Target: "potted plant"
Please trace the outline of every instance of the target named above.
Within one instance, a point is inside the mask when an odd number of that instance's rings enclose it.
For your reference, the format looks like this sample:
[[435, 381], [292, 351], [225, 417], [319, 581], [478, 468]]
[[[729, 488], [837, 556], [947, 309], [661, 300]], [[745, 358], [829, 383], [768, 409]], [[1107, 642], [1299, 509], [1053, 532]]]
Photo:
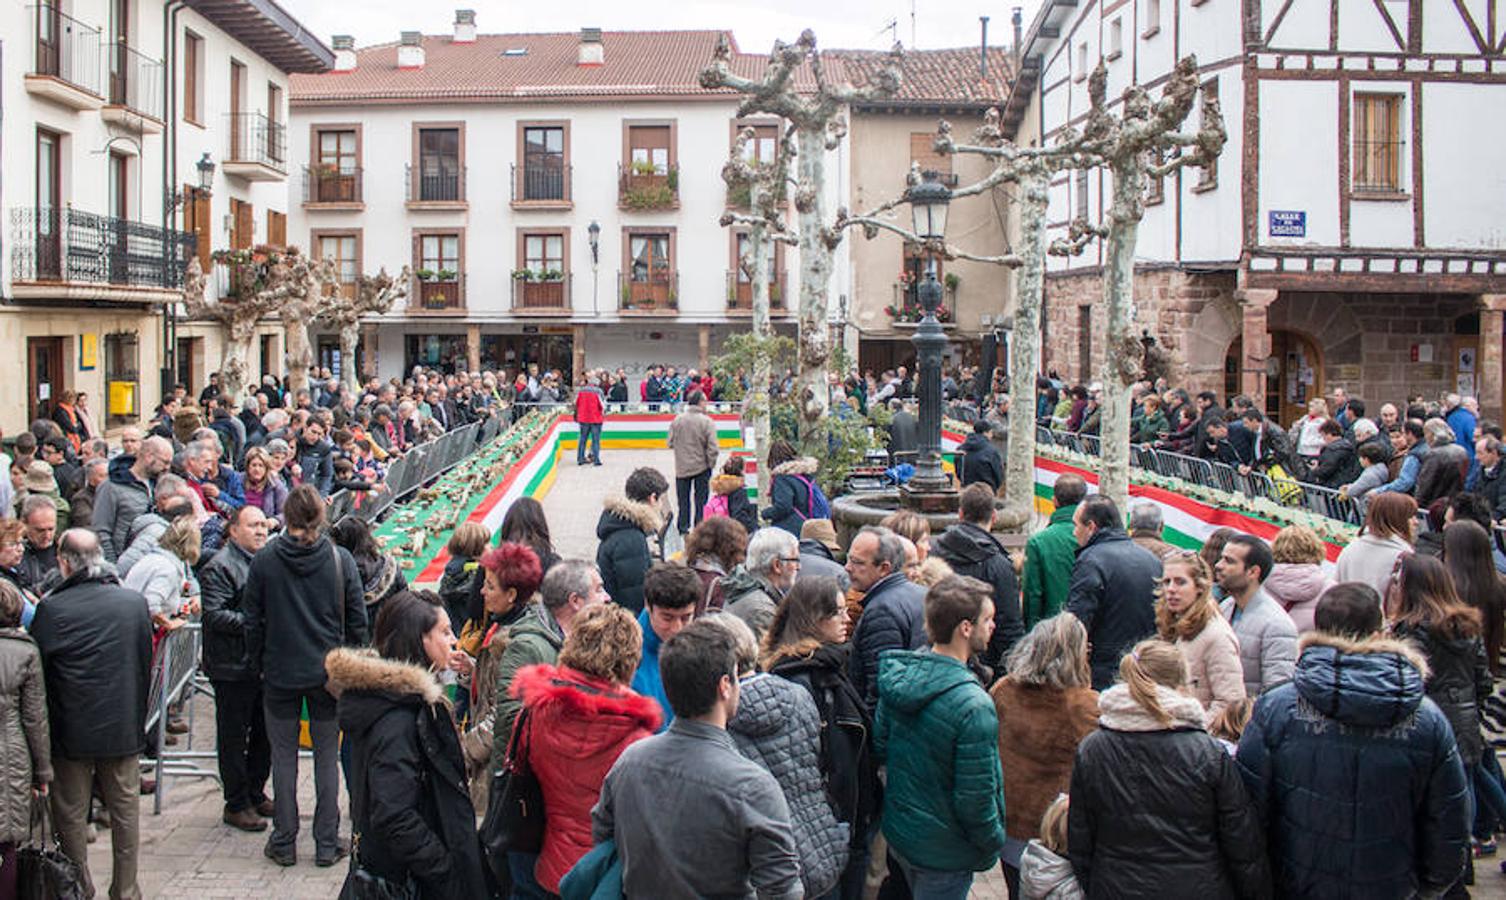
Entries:
[[563, 281], [564, 276], [562, 270], [553, 269], [550, 269], [540, 272], [537, 280], [545, 282], [558, 282]]
[[420, 268], [413, 274], [422, 282], [429, 282], [435, 280], [435, 271], [427, 268]]
[[960, 279], [956, 273], [945, 273], [944, 280], [944, 286], [948, 292], [955, 293], [959, 287]]
[[621, 304], [622, 308], [627, 309], [633, 308], [631, 298], [631, 286], [630, 282], [624, 282], [621, 288], [620, 294]]
[[531, 270], [526, 268], [521, 268], [512, 270], [512, 277], [515, 281], [524, 282], [531, 280], [533, 274]]
[[633, 175], [642, 176], [651, 176], [659, 174], [657, 166], [651, 160], [636, 160], [632, 162], [631, 171]]
[[456, 280], [458, 272], [448, 269], [440, 269], [437, 274], [437, 280], [445, 282], [451, 282]]

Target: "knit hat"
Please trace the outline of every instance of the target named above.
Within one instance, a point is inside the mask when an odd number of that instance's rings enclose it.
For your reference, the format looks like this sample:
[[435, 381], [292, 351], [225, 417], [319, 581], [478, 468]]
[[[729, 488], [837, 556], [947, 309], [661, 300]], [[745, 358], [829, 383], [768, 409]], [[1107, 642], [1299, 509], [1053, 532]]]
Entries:
[[58, 487], [54, 475], [53, 467], [47, 462], [38, 460], [31, 463], [26, 470], [23, 486], [28, 492], [37, 493], [52, 493], [57, 491]]
[[836, 534], [833, 523], [828, 519], [807, 519], [802, 525], [800, 537], [805, 540], [813, 540], [823, 545], [834, 554], [838, 554], [842, 552], [841, 548], [836, 539]]

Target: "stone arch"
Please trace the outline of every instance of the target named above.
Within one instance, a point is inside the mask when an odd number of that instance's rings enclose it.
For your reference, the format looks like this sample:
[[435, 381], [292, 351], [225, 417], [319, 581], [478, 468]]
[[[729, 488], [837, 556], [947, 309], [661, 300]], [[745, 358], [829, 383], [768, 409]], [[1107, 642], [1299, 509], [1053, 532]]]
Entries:
[[1294, 293], [1282, 292], [1268, 309], [1268, 327], [1271, 331], [1284, 330], [1302, 334], [1321, 350], [1325, 367], [1340, 365], [1359, 365], [1363, 358], [1363, 326], [1353, 311], [1345, 295], [1333, 293]]
[[1221, 295], [1203, 305], [1182, 337], [1182, 361], [1186, 368], [1184, 383], [1191, 389], [1194, 384], [1198, 390], [1210, 389], [1222, 395], [1225, 363], [1229, 348], [1242, 334], [1242, 314], [1237, 303], [1228, 295]]

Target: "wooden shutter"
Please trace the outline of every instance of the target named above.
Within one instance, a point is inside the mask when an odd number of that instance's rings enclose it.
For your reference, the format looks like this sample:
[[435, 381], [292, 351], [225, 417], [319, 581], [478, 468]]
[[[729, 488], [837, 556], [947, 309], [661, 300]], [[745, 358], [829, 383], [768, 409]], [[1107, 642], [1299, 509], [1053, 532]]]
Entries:
[[207, 273], [211, 269], [212, 239], [210, 226], [211, 218], [211, 195], [192, 186], [185, 184], [183, 188], [184, 195], [190, 199], [184, 204], [184, 215], [183, 230], [192, 233], [196, 236], [196, 249], [202, 270]]
[[286, 217], [284, 213], [273, 210], [267, 210], [267, 233], [266, 244], [277, 247], [286, 247]]
[[232, 198], [232, 226], [231, 243], [232, 249], [249, 249], [253, 246], [254, 226], [254, 208], [252, 204]]

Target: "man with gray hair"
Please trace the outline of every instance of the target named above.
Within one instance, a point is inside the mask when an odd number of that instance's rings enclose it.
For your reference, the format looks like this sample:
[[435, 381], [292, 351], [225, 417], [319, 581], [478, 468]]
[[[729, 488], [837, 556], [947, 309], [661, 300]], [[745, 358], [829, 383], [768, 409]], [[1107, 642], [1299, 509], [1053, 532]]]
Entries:
[[725, 611], [745, 621], [760, 640], [771, 622], [778, 604], [795, 582], [801, 567], [798, 538], [778, 527], [766, 527], [754, 532], [748, 543], [745, 561], [720, 579]]
[[849, 669], [852, 682], [871, 713], [876, 708], [878, 697], [877, 674], [879, 657], [882, 652], [895, 649], [916, 650], [927, 644], [924, 622], [925, 589], [911, 582], [904, 574], [905, 551], [899, 536], [887, 528], [868, 526], [861, 530], [849, 548], [846, 567], [854, 588], [864, 593], [863, 614], [853, 632]]
[[1175, 549], [1163, 540], [1164, 518], [1160, 506], [1150, 501], [1140, 501], [1131, 505], [1129, 517], [1129, 534], [1134, 543], [1153, 554], [1158, 559], [1164, 559], [1167, 553]]
[[92, 524], [92, 513], [98, 488], [108, 479], [108, 459], [98, 456], [88, 459], [82, 464], [83, 484], [69, 499], [70, 505], [70, 521], [77, 522], [87, 527]]
[[170, 469], [173, 453], [172, 444], [165, 438], [154, 436], [141, 441], [140, 452], [134, 456], [123, 454], [110, 460], [107, 481], [97, 489], [91, 525], [97, 534], [104, 557], [113, 563], [128, 544], [132, 526], [137, 518], [151, 509], [156, 478]]
[[152, 508], [135, 519], [131, 526], [128, 538], [116, 561], [116, 570], [123, 579], [138, 561], [154, 551], [171, 521], [182, 515], [192, 515], [194, 511], [191, 492], [182, 478], [170, 472], [159, 476]]
[[110, 898], [141, 898], [137, 879], [137, 850], [139, 842], [139, 756], [144, 746], [152, 651], [152, 626], [144, 596], [121, 586], [105, 562], [99, 537], [85, 528], [67, 530], [59, 543], [58, 562], [63, 581], [39, 606], [29, 631], [41, 654], [48, 703], [54, 776], [50, 802], [63, 852], [80, 866], [87, 896], [95, 895], [88, 863], [88, 814], [93, 786], [98, 785], [110, 817], [113, 864]]

